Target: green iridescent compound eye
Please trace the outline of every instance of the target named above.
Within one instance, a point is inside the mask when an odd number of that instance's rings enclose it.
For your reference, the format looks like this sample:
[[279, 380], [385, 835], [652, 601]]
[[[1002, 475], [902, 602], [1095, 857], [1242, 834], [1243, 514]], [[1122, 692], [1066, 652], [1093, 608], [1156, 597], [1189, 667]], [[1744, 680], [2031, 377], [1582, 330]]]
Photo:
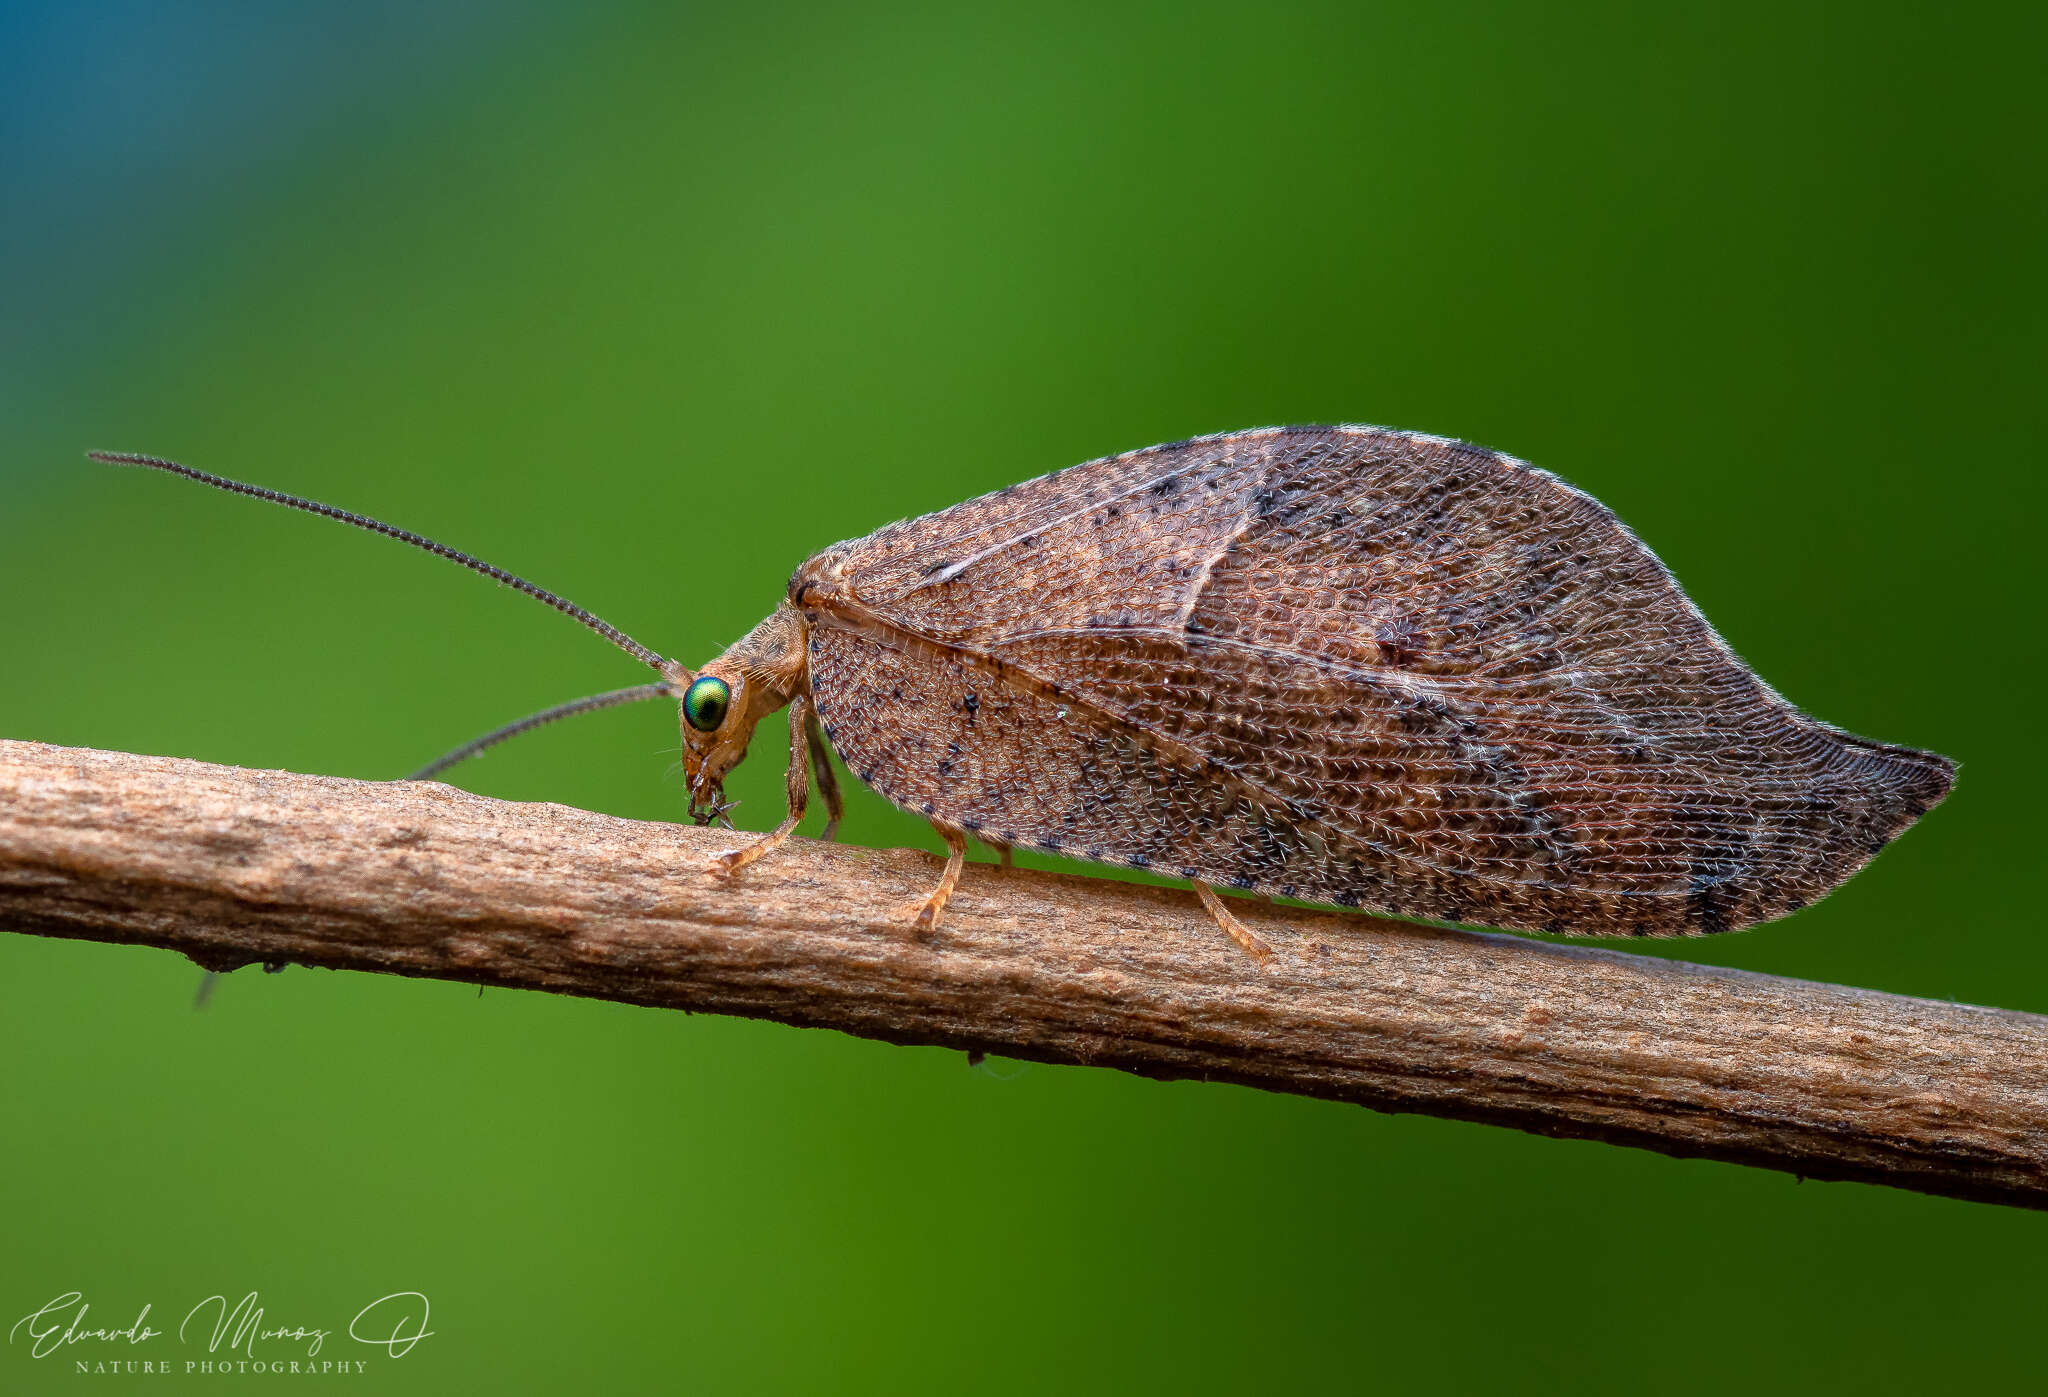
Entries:
[[701, 732], [710, 733], [718, 728], [726, 715], [730, 698], [730, 688], [724, 681], [708, 675], [695, 680], [686, 691], [682, 703], [684, 717], [691, 727]]

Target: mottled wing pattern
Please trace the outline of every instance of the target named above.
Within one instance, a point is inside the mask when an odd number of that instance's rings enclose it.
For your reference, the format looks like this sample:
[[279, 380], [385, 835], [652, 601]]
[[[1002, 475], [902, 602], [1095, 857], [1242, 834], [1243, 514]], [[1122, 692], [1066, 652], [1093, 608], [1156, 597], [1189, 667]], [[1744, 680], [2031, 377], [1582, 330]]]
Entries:
[[1947, 792], [1953, 769], [1943, 757], [1858, 739], [1802, 715], [1758, 680], [1713, 632], [1652, 554], [1597, 502], [1522, 462], [1460, 443], [1372, 427], [1239, 432], [1093, 462], [901, 524], [819, 555], [792, 580], [792, 597], [813, 621], [812, 683], [820, 714], [848, 765], [894, 803], [1001, 839], [1214, 882], [1404, 915], [1579, 934], [1683, 934], [1725, 930], [1786, 913], [1831, 890]]

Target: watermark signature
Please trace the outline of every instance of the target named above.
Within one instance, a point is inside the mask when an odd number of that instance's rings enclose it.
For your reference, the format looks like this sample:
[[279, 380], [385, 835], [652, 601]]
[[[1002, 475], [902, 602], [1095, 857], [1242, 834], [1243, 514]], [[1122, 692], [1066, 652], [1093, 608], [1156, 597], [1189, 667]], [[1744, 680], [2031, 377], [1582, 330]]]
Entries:
[[[232, 1302], [223, 1294], [209, 1295], [188, 1308], [173, 1335], [151, 1324], [152, 1303], [144, 1303], [131, 1323], [116, 1326], [96, 1319], [82, 1291], [65, 1291], [17, 1320], [9, 1331], [9, 1346], [23, 1344], [31, 1358], [69, 1360], [77, 1373], [246, 1372], [269, 1374], [364, 1372], [368, 1363], [359, 1355], [371, 1349], [392, 1359], [403, 1358], [435, 1332], [428, 1327], [432, 1307], [423, 1292], [402, 1291], [384, 1295], [361, 1307], [339, 1331], [346, 1339], [329, 1346], [337, 1330], [294, 1318], [272, 1318], [255, 1290]], [[148, 1357], [130, 1356], [148, 1345]]]

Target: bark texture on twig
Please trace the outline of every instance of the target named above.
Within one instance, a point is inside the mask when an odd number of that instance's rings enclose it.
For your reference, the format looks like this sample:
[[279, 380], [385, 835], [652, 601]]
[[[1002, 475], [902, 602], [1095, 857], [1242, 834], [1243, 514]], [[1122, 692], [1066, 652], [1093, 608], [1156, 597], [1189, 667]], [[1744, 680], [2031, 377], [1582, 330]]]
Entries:
[[437, 784], [370, 783], [0, 740], [0, 929], [167, 947], [215, 969], [270, 961], [425, 976], [771, 1019], [893, 1041], [1221, 1081], [1788, 1170], [2031, 1207], [2048, 1207], [2048, 1019], [1579, 947], [1231, 902], [1276, 953], [1262, 970], [1221, 933], [1192, 893], [973, 864], [938, 931], [915, 933], [893, 917], [936, 879], [933, 857], [796, 841], [723, 885], [700, 871], [708, 856], [748, 836], [488, 799]]

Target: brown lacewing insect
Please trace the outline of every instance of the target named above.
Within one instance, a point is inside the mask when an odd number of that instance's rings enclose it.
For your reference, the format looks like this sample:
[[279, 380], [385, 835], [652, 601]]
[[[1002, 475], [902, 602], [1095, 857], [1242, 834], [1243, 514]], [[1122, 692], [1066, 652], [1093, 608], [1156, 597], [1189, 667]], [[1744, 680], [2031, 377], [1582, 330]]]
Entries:
[[424, 778], [507, 737], [571, 714], [658, 696], [678, 698], [691, 814], [701, 824], [724, 816], [723, 785], [763, 716], [790, 707], [787, 819], [712, 865], [727, 876], [778, 848], [803, 816], [814, 775], [834, 830], [843, 808], [827, 749], [892, 804], [930, 819], [951, 855], [936, 888], [902, 914], [935, 925], [959, 879], [970, 833], [1004, 854], [1016, 845], [1189, 879], [1221, 926], [1256, 957], [1268, 949], [1225, 908], [1213, 885], [1407, 917], [1574, 935], [1691, 935], [1731, 930], [1792, 912], [1836, 887], [1949, 792], [1954, 766], [1943, 756], [1857, 737], [1804, 715], [1762, 682], [1712, 629], [1657, 559], [1607, 508], [1548, 473], [1496, 452], [1429, 435], [1349, 426], [1243, 431], [1150, 448], [1062, 470], [829, 548], [800, 566], [772, 614], [699, 671], [657, 654], [562, 598], [443, 545], [360, 516], [142, 456], [94, 452], [100, 461], [152, 467], [374, 530], [449, 558], [562, 610], [658, 671], [661, 681], [574, 701], [490, 733], [415, 774]]

